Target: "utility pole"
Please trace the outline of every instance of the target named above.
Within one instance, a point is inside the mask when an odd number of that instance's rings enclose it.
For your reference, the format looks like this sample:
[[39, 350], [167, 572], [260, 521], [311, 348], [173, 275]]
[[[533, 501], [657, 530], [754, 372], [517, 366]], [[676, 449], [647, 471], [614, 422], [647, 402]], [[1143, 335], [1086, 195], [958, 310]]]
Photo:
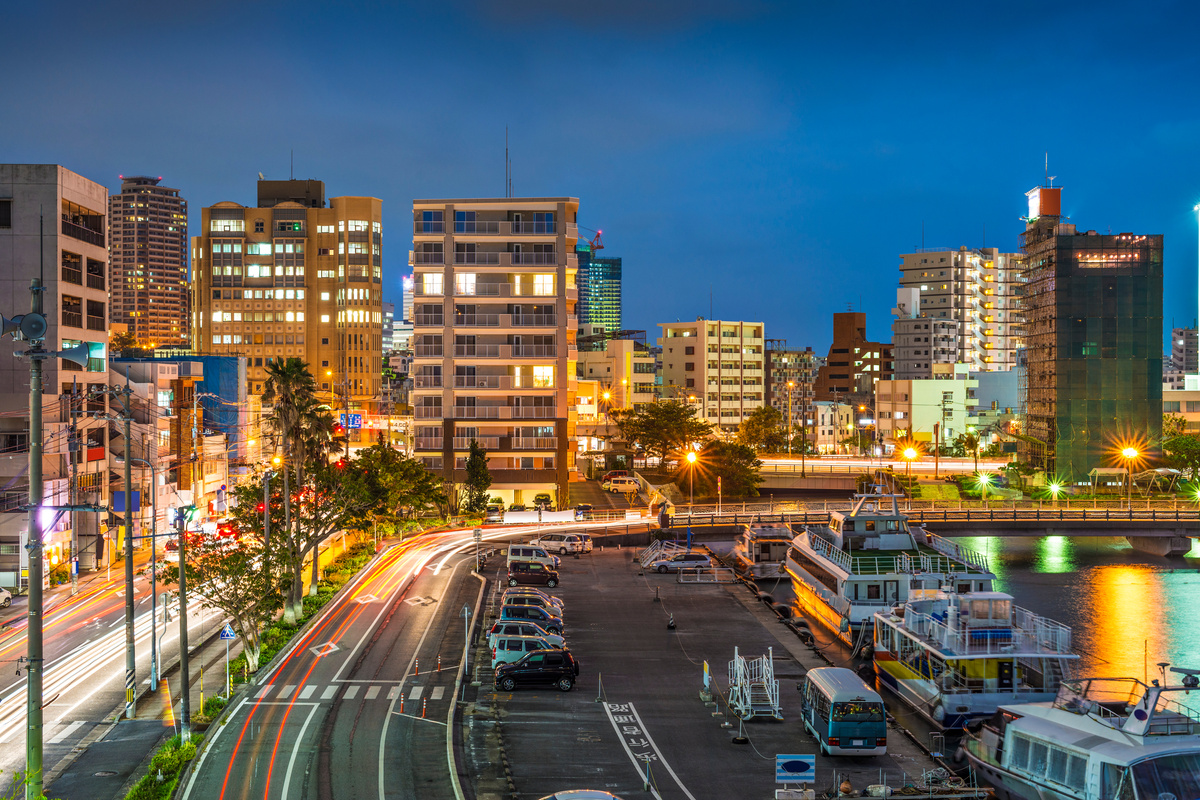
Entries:
[[[187, 514], [181, 513], [178, 518], [179, 532], [179, 613], [180, 645], [181, 703], [181, 742], [186, 743], [190, 740], [190, 679], [186, 587], [186, 540]], [[193, 503], [193, 512], [197, 509]]]
[[[78, 435], [76, 408], [78, 397], [78, 386], [77, 379], [73, 378], [72, 391], [68, 398], [68, 435], [67, 454], [70, 470], [68, 486], [68, 504], [73, 505], [77, 502], [78, 479], [76, 459], [80, 449]], [[79, 539], [78, 534], [79, 514], [73, 509], [70, 514], [72, 534], [71, 559], [71, 596], [78, 593], [79, 551]]]
[[136, 714], [136, 673], [134, 619], [134, 571], [133, 532], [132, 528], [133, 516], [132, 469], [131, 454], [131, 425], [132, 417], [130, 405], [131, 392], [128, 367], [127, 365], [123, 407], [125, 505], [123, 523], [124, 533], [125, 583], [126, 672], [126, 717], [132, 720]]
[[41, 334], [31, 338], [31, 346], [24, 354], [30, 361], [31, 376], [30, 385], [29, 518], [28, 548], [29, 595], [27, 633], [28, 650], [27, 668], [26, 799], [32, 800], [43, 796], [43, 553], [43, 535], [40, 516], [44, 493], [42, 463], [44, 438], [42, 420], [43, 360], [53, 356], [41, 347], [46, 326], [43, 311], [42, 280], [33, 279], [31, 290], [31, 316], [41, 319]]

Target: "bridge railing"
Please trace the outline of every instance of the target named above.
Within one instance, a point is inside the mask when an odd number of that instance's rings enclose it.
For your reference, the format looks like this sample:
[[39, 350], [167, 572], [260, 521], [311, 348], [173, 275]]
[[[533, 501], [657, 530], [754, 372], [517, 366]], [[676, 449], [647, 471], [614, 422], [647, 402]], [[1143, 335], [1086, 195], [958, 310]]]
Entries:
[[[1019, 507], [949, 509], [913, 508], [904, 512], [912, 523], [999, 522], [1040, 522], [1073, 521], [1104, 522], [1177, 522], [1200, 521], [1200, 508], [1168, 508], [1113, 508], [1083, 509]], [[686, 508], [680, 508], [673, 518], [672, 528], [683, 528], [690, 524], [697, 526], [783, 523], [799, 526], [828, 524], [831, 510], [849, 510], [848, 503], [841, 509], [835, 509], [836, 503], [811, 504], [809, 508], [789, 508], [776, 503], [772, 509], [762, 504], [744, 509], [741, 504], [718, 513], [714, 510], [697, 507], [694, 514], [688, 514]]]

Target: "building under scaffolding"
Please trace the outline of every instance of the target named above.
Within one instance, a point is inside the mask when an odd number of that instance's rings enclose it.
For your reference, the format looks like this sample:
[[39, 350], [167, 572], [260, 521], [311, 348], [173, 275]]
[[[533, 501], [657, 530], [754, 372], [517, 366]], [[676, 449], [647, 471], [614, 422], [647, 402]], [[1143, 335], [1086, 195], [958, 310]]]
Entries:
[[1079, 233], [1061, 214], [1061, 187], [1038, 187], [1029, 192], [1027, 227], [1021, 238], [1026, 259], [1025, 316], [1026, 355], [1023, 380], [1026, 425], [1022, 441], [1023, 457], [1037, 467], [1068, 481], [1084, 480], [1095, 467], [1124, 466], [1118, 453], [1122, 447], [1134, 446], [1143, 454], [1160, 441], [1162, 408], [1161, 364], [1163, 240], [1161, 235]]

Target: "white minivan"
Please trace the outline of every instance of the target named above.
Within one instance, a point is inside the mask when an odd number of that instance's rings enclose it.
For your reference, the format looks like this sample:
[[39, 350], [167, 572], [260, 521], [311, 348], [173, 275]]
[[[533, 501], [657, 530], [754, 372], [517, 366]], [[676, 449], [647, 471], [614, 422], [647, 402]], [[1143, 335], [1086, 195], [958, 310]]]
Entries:
[[529, 545], [538, 546], [550, 551], [565, 555], [569, 553], [581, 553], [588, 552], [582, 535], [573, 533], [548, 533], [528, 542]]
[[557, 569], [561, 560], [556, 556], [549, 554], [545, 548], [538, 546], [514, 544], [509, 547], [507, 557], [507, 565], [511, 566], [514, 562], [538, 562], [551, 569]]
[[611, 480], [608, 487], [609, 491], [620, 493], [636, 493], [640, 492], [640, 485], [637, 479], [630, 477], [616, 477]]

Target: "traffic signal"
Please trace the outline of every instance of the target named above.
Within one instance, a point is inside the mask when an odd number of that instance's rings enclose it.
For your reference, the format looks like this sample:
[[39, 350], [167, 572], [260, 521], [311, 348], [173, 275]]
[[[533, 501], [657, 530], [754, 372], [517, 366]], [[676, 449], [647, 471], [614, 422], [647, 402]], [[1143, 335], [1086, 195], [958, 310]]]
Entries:
[[265, 510], [265, 504], [260, 502], [256, 507], [256, 513], [262, 514]]

